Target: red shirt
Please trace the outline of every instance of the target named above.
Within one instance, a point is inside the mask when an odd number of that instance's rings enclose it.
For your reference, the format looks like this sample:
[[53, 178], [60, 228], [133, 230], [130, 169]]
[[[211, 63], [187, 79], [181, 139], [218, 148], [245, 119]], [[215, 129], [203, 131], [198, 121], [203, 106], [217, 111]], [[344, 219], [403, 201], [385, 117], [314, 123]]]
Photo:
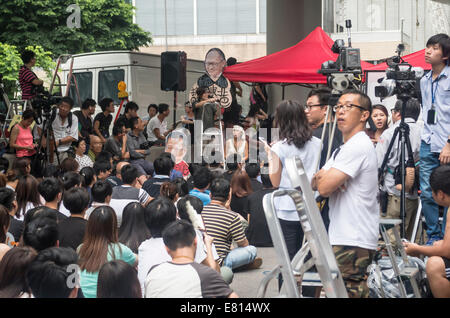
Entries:
[[182, 173], [183, 177], [189, 176], [190, 172], [189, 173], [189, 168], [188, 164], [184, 161], [180, 161], [177, 165], [176, 163], [173, 169]]

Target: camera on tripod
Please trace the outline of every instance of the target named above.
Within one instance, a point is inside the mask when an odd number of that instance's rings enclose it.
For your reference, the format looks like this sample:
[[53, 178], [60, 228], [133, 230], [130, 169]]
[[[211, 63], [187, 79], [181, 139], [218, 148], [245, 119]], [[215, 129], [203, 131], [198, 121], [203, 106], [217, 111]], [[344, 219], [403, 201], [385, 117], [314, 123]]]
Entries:
[[50, 115], [52, 108], [52, 106], [58, 104], [61, 100], [63, 96], [52, 95], [47, 91], [46, 91], [42, 85], [38, 86], [34, 86], [34, 91], [37, 95], [31, 100], [31, 104], [33, 109], [36, 113], [38, 118], [42, 118], [42, 111], [46, 115]]
[[351, 20], [345, 20], [348, 33], [348, 47], [345, 46], [344, 40], [340, 39], [335, 41], [331, 49], [335, 53], [339, 55], [336, 61], [327, 61], [322, 64], [321, 69], [317, 72], [327, 76], [327, 86], [333, 90], [333, 99], [330, 103], [330, 105], [335, 105], [342, 92], [361, 83], [361, 77], [362, 71], [361, 67], [360, 50], [359, 48], [352, 48], [351, 43], [350, 30], [352, 26], [351, 24]]
[[380, 98], [382, 100], [385, 98], [395, 95], [405, 95], [409, 97], [420, 98], [420, 87], [419, 82], [424, 74], [424, 70], [419, 67], [413, 67], [402, 59], [400, 55], [405, 49], [404, 45], [400, 44], [397, 49], [398, 56], [389, 57], [386, 62], [389, 67], [386, 71], [386, 77], [379, 80], [380, 85], [375, 87], [375, 96]]

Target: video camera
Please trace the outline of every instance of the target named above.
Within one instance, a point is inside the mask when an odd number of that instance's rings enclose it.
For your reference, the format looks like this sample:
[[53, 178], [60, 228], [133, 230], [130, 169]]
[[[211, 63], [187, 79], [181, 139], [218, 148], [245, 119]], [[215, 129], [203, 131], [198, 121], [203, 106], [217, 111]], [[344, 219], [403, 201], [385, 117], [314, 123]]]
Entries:
[[31, 104], [38, 118], [42, 118], [42, 110], [45, 116], [49, 116], [51, 112], [53, 106], [57, 104], [61, 101], [62, 97], [57, 95], [52, 95], [47, 91], [46, 91], [42, 85], [38, 86], [34, 86], [34, 93], [37, 95], [31, 100]]
[[378, 81], [381, 85], [375, 87], [375, 96], [383, 99], [395, 95], [405, 95], [416, 98], [420, 98], [420, 87], [419, 82], [424, 74], [424, 70], [419, 67], [413, 67], [402, 59], [400, 55], [405, 49], [404, 45], [400, 44], [397, 48], [398, 55], [387, 59], [387, 63], [389, 67], [386, 71], [386, 77], [381, 79]]
[[343, 91], [361, 83], [361, 75], [362, 73], [360, 55], [360, 48], [351, 48], [351, 43], [350, 30], [352, 26], [351, 24], [351, 20], [345, 20], [348, 33], [348, 47], [345, 46], [344, 40], [340, 39], [335, 41], [331, 49], [335, 53], [339, 55], [336, 61], [327, 61], [322, 64], [321, 69], [317, 72], [327, 76], [327, 86], [332, 89], [332, 97], [329, 105], [333, 106], [336, 104], [339, 97]]

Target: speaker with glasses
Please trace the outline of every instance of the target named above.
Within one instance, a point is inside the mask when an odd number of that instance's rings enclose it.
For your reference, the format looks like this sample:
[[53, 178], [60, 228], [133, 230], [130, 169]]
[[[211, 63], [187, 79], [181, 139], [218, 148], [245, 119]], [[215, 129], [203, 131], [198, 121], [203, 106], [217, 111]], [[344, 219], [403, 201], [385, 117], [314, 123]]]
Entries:
[[161, 90], [168, 91], [186, 91], [186, 61], [187, 63], [186, 53], [182, 51], [168, 51], [161, 53]]

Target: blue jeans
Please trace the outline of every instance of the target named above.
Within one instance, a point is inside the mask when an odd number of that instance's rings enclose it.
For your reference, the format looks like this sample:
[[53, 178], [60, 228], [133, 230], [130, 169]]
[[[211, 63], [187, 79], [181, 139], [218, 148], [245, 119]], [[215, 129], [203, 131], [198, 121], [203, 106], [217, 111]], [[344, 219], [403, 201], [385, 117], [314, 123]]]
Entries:
[[421, 193], [420, 197], [422, 205], [422, 212], [425, 218], [427, 227], [427, 235], [429, 239], [432, 236], [439, 236], [443, 237], [444, 235], [446, 219], [446, 209], [444, 213], [442, 228], [439, 223], [439, 209], [437, 204], [432, 197], [432, 192], [429, 180], [433, 170], [440, 166], [439, 153], [432, 153], [430, 145], [422, 141], [420, 151], [420, 185]]
[[238, 247], [231, 250], [224, 260], [222, 265], [233, 269], [252, 263], [256, 257], [257, 253], [257, 248], [251, 245], [244, 247]]

